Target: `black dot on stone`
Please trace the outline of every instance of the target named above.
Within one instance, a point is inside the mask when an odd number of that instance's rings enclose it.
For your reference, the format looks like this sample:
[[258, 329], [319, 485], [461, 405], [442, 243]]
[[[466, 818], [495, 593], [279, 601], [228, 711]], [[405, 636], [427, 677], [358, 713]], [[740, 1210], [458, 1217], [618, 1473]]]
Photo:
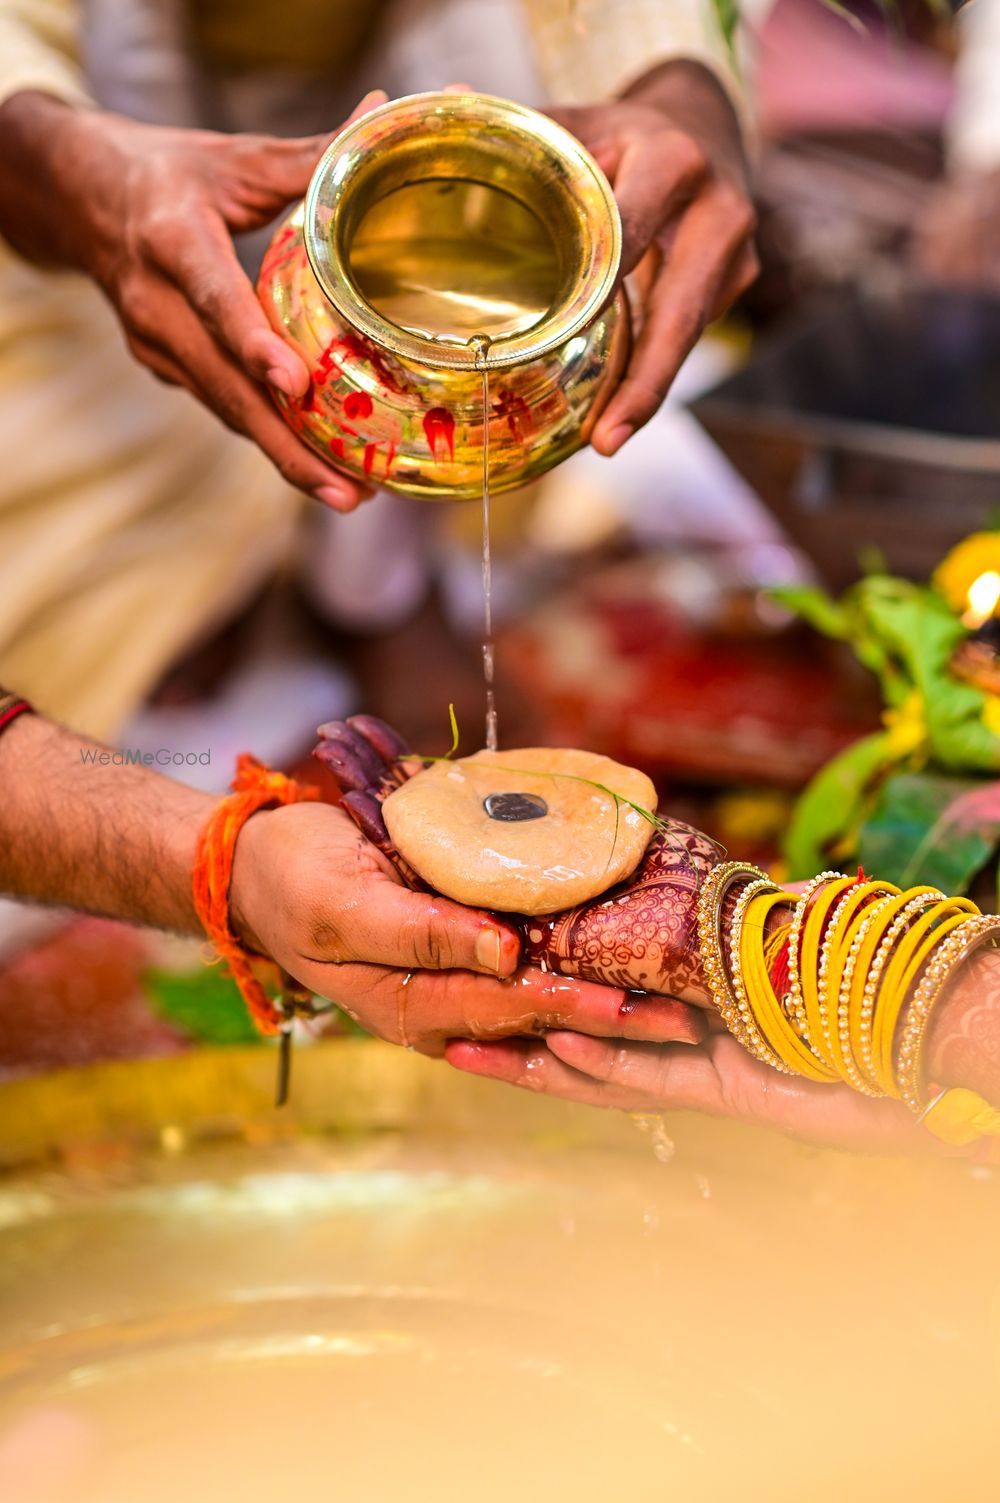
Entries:
[[503, 822], [518, 822], [534, 820], [547, 816], [548, 807], [544, 799], [532, 794], [517, 792], [502, 792], [488, 795], [483, 802], [484, 808], [490, 818]]

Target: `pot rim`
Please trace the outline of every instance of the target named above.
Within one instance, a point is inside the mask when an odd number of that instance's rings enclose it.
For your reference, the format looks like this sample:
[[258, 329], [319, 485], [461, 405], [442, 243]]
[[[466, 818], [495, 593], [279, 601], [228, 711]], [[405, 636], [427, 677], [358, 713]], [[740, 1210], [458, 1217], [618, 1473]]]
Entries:
[[373, 150], [382, 150], [411, 131], [414, 125], [465, 119], [478, 131], [500, 130], [519, 137], [536, 153], [541, 150], [558, 178], [569, 183], [590, 235], [582, 269], [572, 280], [567, 294], [525, 332], [495, 339], [489, 346], [485, 367], [495, 369], [525, 364], [548, 355], [585, 329], [600, 313], [615, 291], [620, 267], [622, 234], [620, 215], [611, 185], [590, 152], [565, 128], [537, 110], [490, 94], [434, 92], [409, 95], [387, 102], [350, 123], [334, 139], [317, 164], [305, 199], [303, 233], [306, 254], [323, 294], [346, 323], [375, 344], [408, 361], [432, 368], [469, 371], [484, 368], [480, 350], [474, 343], [451, 342], [415, 334], [387, 321], [360, 293], [329, 230], [347, 200]]

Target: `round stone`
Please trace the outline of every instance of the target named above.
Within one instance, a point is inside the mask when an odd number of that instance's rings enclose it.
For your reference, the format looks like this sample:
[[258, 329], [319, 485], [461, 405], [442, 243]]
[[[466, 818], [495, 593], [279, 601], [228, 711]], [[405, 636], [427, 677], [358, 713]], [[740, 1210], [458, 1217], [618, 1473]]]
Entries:
[[648, 814], [657, 801], [654, 785], [644, 774], [596, 754], [558, 748], [516, 748], [436, 763], [402, 784], [385, 801], [381, 809], [393, 844], [410, 866], [438, 893], [471, 906], [529, 915], [553, 913], [590, 900], [632, 874], [643, 857], [655, 829]]

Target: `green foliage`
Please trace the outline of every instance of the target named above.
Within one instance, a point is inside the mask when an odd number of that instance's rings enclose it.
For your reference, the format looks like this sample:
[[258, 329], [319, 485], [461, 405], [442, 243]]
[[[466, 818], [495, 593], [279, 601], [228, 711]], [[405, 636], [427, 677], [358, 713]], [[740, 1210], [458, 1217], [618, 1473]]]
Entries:
[[873, 800], [877, 777], [891, 764], [891, 738], [889, 732], [878, 732], [853, 744], [825, 765], [809, 784], [796, 805], [785, 841], [785, 855], [789, 868], [789, 880], [804, 880], [816, 874], [838, 858], [838, 852], [850, 846]]
[[1000, 840], [1000, 795], [986, 801], [981, 794], [994, 786], [985, 782], [931, 773], [901, 773], [884, 781], [875, 808], [860, 833], [859, 857], [865, 868], [902, 887], [927, 884], [952, 894], [966, 893], [976, 875], [994, 859]]
[[773, 588], [770, 593], [774, 599], [802, 618], [823, 635], [836, 639], [846, 640], [849, 636], [850, 618], [844, 606], [834, 600], [821, 588], [810, 586], [784, 586]]
[[[222, 1046], [257, 1044], [263, 1041], [247, 1011], [246, 1006], [232, 977], [222, 965], [201, 966], [187, 973], [150, 969], [143, 975], [143, 987], [155, 1012], [182, 1032], [194, 1043]], [[367, 1031], [348, 1016], [317, 998], [321, 1011], [333, 1014], [324, 1024], [324, 1032], [348, 1036], [368, 1037]]]
[[261, 1037], [248, 1014], [245, 1004], [230, 974], [221, 965], [200, 967], [194, 971], [182, 973], [151, 969], [143, 977], [144, 988], [156, 1013], [178, 1028], [194, 1042], [222, 1045], [258, 1044]]
[[718, 27], [731, 58], [735, 61], [736, 33], [741, 19], [738, 0], [711, 0]]
[[[962, 891], [993, 854], [1000, 822], [983, 813], [982, 800], [969, 804], [967, 795], [989, 784], [971, 782], [961, 775], [1000, 772], [1000, 740], [985, 720], [988, 695], [956, 677], [949, 668], [953, 652], [967, 631], [937, 590], [884, 574], [864, 577], [837, 602], [813, 587], [776, 590], [776, 597], [826, 636], [849, 643], [860, 661], [877, 676], [886, 706], [886, 729], [856, 743], [823, 768], [803, 794], [794, 813], [785, 848], [792, 879], [802, 878], [856, 853], [868, 868], [907, 885], [925, 881], [953, 892]], [[955, 806], [963, 823], [959, 831], [950, 813]]]
[[983, 721], [987, 698], [984, 692], [954, 677], [949, 666], [953, 651], [967, 632], [937, 591], [881, 575], [857, 586], [867, 625], [886, 653], [886, 669], [881, 678], [888, 703], [900, 704], [900, 698], [889, 698], [889, 674], [896, 695], [913, 688], [919, 691], [927, 727], [928, 754], [941, 768], [957, 771], [995, 771], [1000, 769], [1000, 740]]

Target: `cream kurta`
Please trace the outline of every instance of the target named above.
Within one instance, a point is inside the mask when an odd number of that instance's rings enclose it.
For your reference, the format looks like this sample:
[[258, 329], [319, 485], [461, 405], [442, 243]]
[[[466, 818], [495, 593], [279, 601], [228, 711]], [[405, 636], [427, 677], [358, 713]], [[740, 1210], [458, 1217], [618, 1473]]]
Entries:
[[[114, 315], [87, 279], [28, 266], [0, 242], [0, 438], [4, 459], [0, 492], [0, 681], [31, 697], [40, 708], [95, 736], [113, 736], [178, 654], [230, 614], [290, 552], [300, 503], [258, 450], [230, 433], [186, 393], [162, 386], [130, 357]], [[544, 87], [558, 101], [608, 96], [659, 58], [692, 54], [720, 63], [721, 48], [699, 0], [614, 0], [526, 0], [519, 16], [514, 0], [396, 0], [374, 61], [377, 78], [359, 72], [340, 81], [355, 96], [375, 81], [398, 93], [465, 77], [473, 86], [532, 97], [531, 61], [519, 62], [527, 21]], [[82, 8], [68, 0], [0, 0], [0, 100], [32, 87], [84, 103], [89, 99], [77, 33]], [[142, 98], [142, 43], [165, 22], [168, 39], [171, 8], [118, 0], [103, 13], [132, 52]], [[273, 7], [264, 0], [246, 14], [273, 26]], [[178, 100], [176, 118], [189, 124], [187, 102]]]
[[[95, 736], [112, 736], [181, 651], [237, 607], [289, 550], [300, 502], [256, 447], [232, 434], [186, 393], [163, 386], [130, 356], [112, 309], [87, 278], [29, 266], [0, 242], [0, 442], [4, 456], [0, 493], [0, 679], [32, 698], [40, 708]], [[83, 102], [89, 98], [77, 60], [76, 6], [56, 0], [4, 0], [0, 7], [0, 99], [31, 87]]]

